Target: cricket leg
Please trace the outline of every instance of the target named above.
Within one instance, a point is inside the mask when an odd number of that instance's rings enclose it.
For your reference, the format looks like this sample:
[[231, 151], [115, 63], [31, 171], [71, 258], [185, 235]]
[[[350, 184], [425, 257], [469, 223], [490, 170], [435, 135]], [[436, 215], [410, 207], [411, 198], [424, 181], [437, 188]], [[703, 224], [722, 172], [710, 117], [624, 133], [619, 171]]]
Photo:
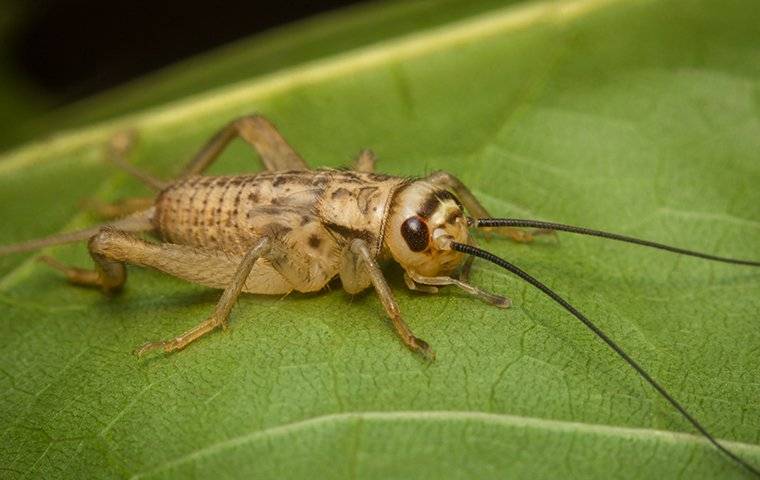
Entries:
[[130, 197], [111, 203], [105, 202], [95, 199], [88, 200], [82, 203], [85, 209], [89, 210], [102, 220], [111, 220], [121, 218], [125, 216], [145, 210], [153, 206], [155, 199], [152, 197]]
[[272, 241], [267, 237], [261, 237], [246, 254], [238, 265], [231, 280], [224, 290], [220, 299], [210, 317], [199, 324], [176, 337], [168, 340], [148, 342], [135, 351], [136, 355], [140, 356], [152, 350], [161, 349], [166, 353], [182, 349], [192, 342], [220, 326], [226, 326], [227, 320], [232, 309], [237, 300], [256, 261], [269, 251]]
[[285, 140], [273, 124], [261, 115], [251, 115], [241, 117], [231, 122], [216, 133], [185, 167], [180, 175], [182, 177], [201, 174], [215, 161], [233, 139], [240, 137], [254, 148], [258, 153], [266, 170], [271, 171], [302, 170], [308, 170], [308, 165]]
[[435, 354], [427, 342], [415, 336], [411, 330], [402, 318], [397, 304], [391, 290], [384, 277], [376, 261], [372, 255], [366, 241], [360, 239], [356, 239], [351, 242], [350, 248], [350, 252], [354, 258], [356, 264], [363, 264], [378, 295], [386, 312], [403, 342], [412, 350], [419, 353], [429, 360], [435, 359]]
[[123, 131], [113, 135], [106, 148], [106, 157], [114, 164], [141, 181], [149, 187], [156, 191], [164, 189], [168, 184], [139, 169], [127, 161], [126, 159], [136, 140], [136, 135], [134, 131]]
[[182, 245], [149, 243], [126, 232], [105, 228], [91, 238], [89, 245], [90, 253], [96, 265], [95, 271], [65, 266], [50, 258], [42, 259], [55, 268], [64, 272], [71, 282], [80, 285], [101, 287], [108, 293], [116, 291], [122, 287], [126, 280], [125, 263], [152, 267], [191, 282], [225, 289], [212, 315], [199, 325], [170, 340], [147, 343], [137, 351], [138, 355], [160, 348], [167, 352], [181, 349], [217, 327], [225, 325], [230, 312], [246, 282], [256, 261], [269, 252], [271, 243], [268, 237], [260, 237], [243, 257], [234, 257], [218, 251], [208, 251]]
[[98, 287], [102, 289], [104, 293], [111, 294], [120, 291], [127, 279], [127, 273], [124, 263], [108, 257], [103, 251], [103, 233], [109, 234], [110, 229], [104, 229], [89, 240], [88, 247], [89, 253], [95, 264], [95, 269], [91, 270], [74, 267], [65, 265], [49, 256], [43, 256], [38, 259], [53, 268], [60, 271], [66, 276], [70, 283], [81, 286]]
[[369, 149], [363, 149], [359, 154], [355, 161], [354, 168], [355, 171], [362, 172], [371, 173], [375, 171], [375, 167], [377, 158], [373, 151]]
[[[427, 177], [428, 181], [441, 187], [453, 190], [455, 194], [462, 202], [464, 206], [470, 214], [476, 218], [490, 218], [491, 216], [488, 212], [466, 186], [457, 178], [448, 172], [442, 171], [438, 171]], [[503, 232], [513, 240], [522, 243], [528, 243], [533, 241], [535, 235], [553, 234], [553, 231], [543, 230], [530, 231], [518, 228], [510, 227], [502, 227], [497, 230]]]
[[403, 277], [407, 288], [413, 291], [417, 291], [422, 293], [433, 294], [437, 294], [439, 290], [437, 286], [431, 285], [418, 284], [414, 282], [410, 276], [405, 272]]
[[415, 290], [421, 290], [420, 286], [441, 286], [452, 285], [457, 287], [469, 294], [489, 304], [502, 308], [510, 308], [511, 302], [508, 298], [486, 292], [470, 284], [454, 278], [442, 276], [433, 277], [423, 276], [409, 270], [405, 274], [405, 279], [410, 289]]

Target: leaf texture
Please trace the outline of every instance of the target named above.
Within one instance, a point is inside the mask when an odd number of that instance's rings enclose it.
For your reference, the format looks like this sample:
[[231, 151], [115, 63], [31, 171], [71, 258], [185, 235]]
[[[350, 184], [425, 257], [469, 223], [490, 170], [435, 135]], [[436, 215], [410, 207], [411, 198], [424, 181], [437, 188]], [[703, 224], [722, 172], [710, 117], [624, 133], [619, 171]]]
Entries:
[[[173, 477], [340, 478], [745, 478], [745, 473], [695, 435], [686, 422], [581, 325], [528, 286], [489, 265], [477, 262], [473, 282], [511, 297], [515, 306], [507, 311], [491, 308], [449, 289], [432, 296], [407, 292], [397, 266], [385, 269], [410, 327], [437, 350], [437, 361], [427, 364], [403, 348], [372, 292], [352, 297], [335, 288], [313, 295], [292, 294], [284, 298], [243, 296], [233, 312], [231, 330], [210, 335], [177, 354], [137, 360], [130, 350], [144, 341], [172, 336], [199, 322], [210, 312], [219, 293], [133, 267], [124, 293], [114, 298], [72, 286], [25, 254], [0, 259], [0, 478], [169, 478]], [[382, 172], [417, 176], [444, 168], [463, 179], [495, 215], [545, 219], [604, 229], [724, 255], [760, 259], [760, 44], [756, 41], [760, 16], [749, 1], [649, 0], [577, 0], [503, 6], [325, 57], [27, 145], [0, 158], [0, 244], [93, 224], [80, 202], [88, 197], [109, 201], [147, 191], [103, 161], [103, 146], [112, 133], [130, 127], [141, 139], [130, 161], [167, 178], [218, 128], [235, 116], [256, 111], [268, 116], [313, 166], [345, 166], [362, 147], [377, 151]], [[755, 465], [760, 465], [760, 272], [591, 239], [563, 235], [524, 246], [493, 238], [480, 243], [548, 283], [606, 330], [720, 438]], [[213, 172], [248, 172], [260, 169], [253, 153], [236, 143]], [[84, 246], [73, 245], [48, 249], [57, 259], [83, 266], [90, 264]]]

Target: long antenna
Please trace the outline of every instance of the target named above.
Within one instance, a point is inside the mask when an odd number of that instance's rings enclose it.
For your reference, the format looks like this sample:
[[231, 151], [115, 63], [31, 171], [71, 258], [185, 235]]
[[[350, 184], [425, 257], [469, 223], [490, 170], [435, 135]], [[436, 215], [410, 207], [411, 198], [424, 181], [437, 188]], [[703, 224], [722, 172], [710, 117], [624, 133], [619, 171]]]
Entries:
[[599, 338], [603, 341], [642, 377], [707, 439], [711, 443], [724, 454], [756, 476], [760, 478], [760, 470], [751, 465], [718, 442], [712, 434], [694, 417], [662, 386], [642, 367], [626, 353], [623, 349], [588, 318], [550, 288], [523, 270], [507, 261], [491, 253], [473, 246], [452, 241], [450, 245], [453, 250], [478, 257], [489, 261], [509, 271], [532, 285], [541, 291], [578, 319]]
[[103, 227], [110, 227], [121, 230], [131, 232], [140, 232], [153, 230], [155, 227], [151, 220], [154, 213], [154, 206], [147, 209], [130, 215], [121, 219], [99, 225], [86, 229], [75, 231], [56, 234], [43, 238], [29, 240], [14, 244], [4, 245], [0, 245], [0, 257], [11, 254], [33, 251], [50, 246], [71, 243], [86, 240], [97, 234]]
[[475, 227], [516, 227], [535, 228], [545, 230], [554, 230], [605, 238], [654, 248], [671, 252], [720, 262], [751, 266], [760, 266], [760, 261], [755, 261], [736, 259], [718, 256], [694, 251], [628, 236], [603, 231], [557, 223], [522, 219], [498, 218], [482, 218], [473, 220]]

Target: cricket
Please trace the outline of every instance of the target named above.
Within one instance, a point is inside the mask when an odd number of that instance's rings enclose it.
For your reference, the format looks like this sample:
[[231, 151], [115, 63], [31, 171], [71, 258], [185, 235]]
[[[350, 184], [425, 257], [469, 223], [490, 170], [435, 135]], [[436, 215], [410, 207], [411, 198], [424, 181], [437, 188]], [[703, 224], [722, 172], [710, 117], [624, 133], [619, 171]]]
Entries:
[[[213, 136], [173, 181], [163, 181], [131, 165], [124, 159], [132, 141], [128, 133], [116, 134], [106, 149], [112, 161], [155, 191], [155, 197], [131, 199], [101, 208], [111, 220], [91, 228], [0, 247], [0, 256], [33, 251], [49, 246], [86, 241], [95, 269], [67, 266], [47, 255], [39, 258], [76, 285], [100, 288], [106, 295], [116, 294], [127, 280], [126, 264], [149, 267], [184, 280], [223, 291], [212, 313], [196, 326], [169, 339], [149, 341], [135, 350], [138, 357], [155, 351], [172, 352], [180, 350], [219, 327], [226, 328], [230, 312], [242, 292], [267, 295], [321, 291], [337, 277], [349, 295], [373, 288], [402, 343], [425, 359], [434, 360], [433, 347], [414, 334], [403, 318], [380, 265], [388, 260], [400, 264], [407, 288], [435, 295], [442, 286], [453, 286], [494, 307], [509, 308], [509, 298], [482, 290], [468, 282], [473, 259], [481, 258], [501, 267], [535, 287], [577, 319], [636, 372], [722, 454], [760, 479], [760, 470], [722, 444], [642, 366], [587, 317], [548, 286], [510, 262], [478, 247], [470, 231], [481, 229], [521, 242], [530, 242], [537, 236], [566, 232], [625, 242], [698, 258], [741, 266], [760, 267], [760, 262], [722, 257], [608, 232], [546, 221], [492, 217], [468, 188], [452, 174], [440, 171], [421, 179], [375, 173], [376, 158], [370, 150], [360, 152], [352, 169], [311, 169], [269, 120], [258, 114], [235, 119]], [[255, 149], [265, 170], [251, 175], [203, 176], [204, 171], [216, 160], [231, 141], [239, 137]], [[147, 241], [140, 235], [151, 232], [159, 241]]]

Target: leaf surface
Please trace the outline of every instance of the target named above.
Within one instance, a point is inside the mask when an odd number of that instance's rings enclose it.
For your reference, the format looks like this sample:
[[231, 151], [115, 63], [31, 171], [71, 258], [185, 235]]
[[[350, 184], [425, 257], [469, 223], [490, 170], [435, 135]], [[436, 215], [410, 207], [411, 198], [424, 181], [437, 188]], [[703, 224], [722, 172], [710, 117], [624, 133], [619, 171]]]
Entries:
[[[473, 282], [510, 296], [516, 305], [508, 311], [488, 307], [449, 289], [434, 297], [406, 291], [398, 267], [387, 265], [388, 275], [408, 324], [437, 350], [438, 360], [428, 365], [402, 347], [372, 292], [352, 297], [335, 288], [315, 295], [243, 296], [233, 313], [231, 330], [212, 334], [175, 355], [138, 360], [129, 352], [146, 340], [169, 337], [199, 322], [210, 312], [219, 293], [134, 267], [124, 293], [114, 298], [70, 286], [27, 254], [0, 258], [0, 477], [165, 478], [171, 477], [342, 478], [746, 478], [743, 472], [693, 434], [687, 423], [580, 324], [527, 285], [487, 264], [477, 262]], [[32, 143], [0, 159], [0, 244], [93, 224], [79, 205], [84, 198], [111, 200], [147, 191], [102, 161], [103, 144], [113, 132], [132, 127], [141, 138], [131, 161], [168, 178], [222, 123], [253, 110], [267, 114], [312, 166], [344, 166], [360, 148], [371, 147], [380, 155], [382, 172], [416, 176], [443, 168], [461, 177], [495, 215], [538, 218], [601, 228], [704, 251], [744, 258], [760, 258], [760, 132], [758, 14], [749, 2], [580, 0], [556, 3], [526, 3], [498, 9], [274, 73], [170, 105]], [[760, 272], [563, 234], [528, 246], [487, 238], [480, 244], [535, 274], [595, 320], [718, 436], [755, 465], [760, 465], [760, 331]], [[245, 145], [235, 145], [213, 172], [248, 172], [260, 167]], [[60, 260], [88, 266], [85, 247], [72, 245], [48, 250]]]

